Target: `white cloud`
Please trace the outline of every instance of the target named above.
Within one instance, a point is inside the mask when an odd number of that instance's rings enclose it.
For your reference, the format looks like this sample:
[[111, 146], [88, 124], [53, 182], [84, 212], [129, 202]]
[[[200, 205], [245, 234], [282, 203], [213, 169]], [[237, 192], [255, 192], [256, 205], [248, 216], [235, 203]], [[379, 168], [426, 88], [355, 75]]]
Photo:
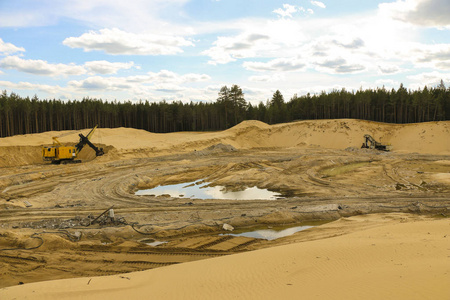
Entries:
[[76, 88], [94, 90], [100, 90], [115, 89], [119, 87], [124, 88], [131, 88], [131, 85], [127, 85], [122, 82], [117, 81], [116, 78], [108, 78], [99, 76], [95, 76], [93, 77], [89, 77], [85, 79], [78, 81], [73, 80], [68, 82], [68, 86], [74, 87]]
[[181, 79], [179, 75], [174, 72], [166, 70], [161, 70], [160, 72], [156, 73], [152, 72], [148, 72], [148, 80], [151, 81], [159, 83], [163, 83], [178, 82], [176, 81], [181, 82]]
[[224, 64], [235, 61], [238, 59], [260, 57], [268, 57], [287, 56], [298, 52], [298, 48], [306, 38], [305, 28], [297, 20], [285, 19], [281, 18], [276, 20], [265, 20], [261, 22], [260, 20], [248, 20], [245, 22], [238, 22], [239, 26], [245, 30], [240, 29], [240, 33], [236, 35], [224, 36], [220, 36], [213, 42], [213, 46], [200, 54], [211, 57], [209, 64]]
[[274, 49], [274, 45], [268, 43], [269, 37], [268, 35], [256, 32], [248, 34], [243, 34], [232, 37], [218, 37], [213, 47], [201, 53], [210, 57], [212, 59], [208, 62], [213, 65], [218, 64], [225, 64], [234, 61], [238, 58], [255, 57], [257, 52], [261, 51]]
[[[403, 54], [400, 60], [398, 53], [405, 49], [409, 49], [409, 44], [403, 42], [409, 38], [407, 28], [394, 26], [400, 22], [394, 24], [386, 22], [386, 26], [378, 24], [378, 15], [358, 18], [324, 19], [288, 19], [268, 20], [264, 23], [248, 21], [245, 31], [233, 36], [220, 37], [214, 42], [214, 46], [202, 54], [210, 56], [212, 64], [226, 63], [240, 59], [247, 59], [242, 65], [246, 70], [261, 72], [272, 72], [303, 71], [308, 68], [329, 74], [350, 74], [368, 71], [379, 71], [378, 65], [390, 64], [399, 65], [411, 57]], [[247, 37], [252, 34], [264, 34], [264, 38], [259, 45], [257, 42], [248, 42]], [[263, 77], [251, 77], [255, 80], [265, 79]], [[259, 57], [258, 62], [250, 59]], [[399, 33], [403, 38], [397, 38]]]
[[376, 86], [381, 88], [382, 87], [384, 86], [386, 89], [390, 89], [399, 87], [400, 86], [400, 82], [397, 81], [392, 79], [380, 79], [375, 81]]
[[[233, 29], [239, 33], [218, 37], [211, 48], [201, 53], [210, 57], [209, 64], [224, 64], [241, 59], [264, 58], [272, 60], [278, 57], [290, 58], [294, 60], [299, 56], [322, 63], [320, 58], [340, 57], [346, 60], [352, 66], [359, 65], [376, 70], [378, 65], [395, 57], [399, 57], [398, 53], [409, 47], [408, 42], [412, 35], [409, 27], [399, 22], [381, 18], [377, 15], [372, 14], [358, 17], [353, 16], [346, 18], [333, 19], [297, 18], [282, 18], [275, 20], [257, 20], [249, 19], [239, 22], [239, 27]], [[247, 37], [253, 34], [264, 35], [264, 40], [249, 42]], [[250, 67], [247, 63], [244, 67]]]
[[326, 5], [323, 3], [319, 1], [310, 1], [311, 4], [318, 7], [322, 8], [326, 8]]
[[278, 15], [282, 18], [294, 18], [293, 14], [298, 13], [303, 13], [303, 15], [310, 15], [314, 13], [314, 12], [311, 8], [305, 9], [304, 7], [287, 4], [283, 4], [283, 8], [279, 8], [274, 10], [273, 13], [277, 14]]
[[249, 77], [249, 81], [254, 82], [268, 82], [270, 81], [272, 77], [268, 75], [259, 75], [257, 76], [253, 76]]
[[396, 2], [390, 3], [383, 3], [379, 5], [380, 11], [384, 14], [394, 19], [422, 26], [435, 27], [445, 27], [450, 28], [450, 2], [447, 0], [397, 0]]
[[303, 69], [307, 66], [304, 60], [300, 58], [278, 58], [265, 62], [244, 62], [242, 66], [248, 70], [257, 71], [274, 71], [278, 72], [287, 71], [298, 71]]
[[0, 62], [0, 67], [6, 69], [15, 69], [22, 72], [38, 75], [56, 76], [81, 75], [86, 73], [86, 69], [84, 67], [73, 64], [51, 64], [46, 61], [42, 60], [26, 60], [16, 56], [10, 56], [3, 58]]
[[211, 48], [200, 53], [203, 55], [209, 56], [212, 59], [208, 61], [208, 64], [214, 65], [221, 64], [226, 64], [230, 62], [232, 62], [236, 60], [232, 55], [219, 46], [215, 46]]
[[340, 57], [328, 57], [324, 59], [316, 61], [316, 69], [336, 74], [353, 73], [357, 73], [366, 70], [366, 67], [362, 64], [349, 62], [345, 59]]
[[0, 37], [0, 55], [9, 55], [18, 52], [25, 52], [25, 49], [22, 47], [18, 47], [10, 43], [8, 43], [4, 42]]
[[277, 82], [284, 81], [286, 78], [284, 74], [276, 73], [272, 75], [261, 75], [253, 76], [249, 77], [249, 81], [254, 82]]
[[208, 81], [212, 78], [208, 75], [204, 74], [200, 74], [188, 73], [190, 74], [186, 74], [181, 77], [183, 82], [195, 82]]
[[69, 64], [53, 64], [43, 60], [29, 60], [14, 56], [9, 56], [0, 60], [0, 68], [7, 69], [14, 69], [19, 71], [36, 75], [50, 76], [54, 77], [59, 76], [70, 76], [83, 75], [89, 72], [91, 74], [115, 74], [122, 69], [129, 69], [134, 66], [133, 62], [126, 63], [102, 61], [93, 61], [87, 62], [83, 65]]
[[86, 62], [84, 66], [93, 73], [100, 74], [116, 74], [118, 70], [125, 69], [129, 69], [133, 67], [134, 66], [134, 62], [123, 63], [117, 62], [110, 62], [103, 60], [101, 61], [94, 61]]
[[[403, 73], [406, 68], [431, 68], [445, 70], [450, 70], [450, 44], [436, 44], [430, 45], [414, 42], [418, 37], [417, 28], [413, 25], [393, 19], [380, 8], [377, 12], [359, 16], [340, 17], [335, 19], [293, 18], [261, 21], [248, 19], [246, 23], [240, 22], [240, 28], [246, 28], [235, 35], [217, 38], [214, 47], [202, 53], [211, 57], [210, 63], [225, 63], [242, 59], [247, 59], [242, 65], [246, 70], [262, 72], [283, 72], [282, 68], [275, 68], [276, 57], [280, 57], [303, 70], [300, 65], [291, 62], [298, 60], [299, 56], [306, 58], [304, 67], [328, 74], [382, 73], [391, 75]], [[266, 35], [264, 42], [260, 45], [246, 41], [246, 36], [257, 33]], [[263, 74], [256, 77], [251, 77], [253, 81], [268, 79], [270, 75]], [[258, 58], [258, 61], [251, 61], [252, 58]], [[270, 30], [276, 28], [276, 33]]]
[[293, 17], [292, 14], [297, 12], [298, 10], [296, 6], [288, 4], [283, 4], [283, 8], [279, 8], [273, 11], [275, 13], [282, 17], [288, 17], [292, 18]]
[[395, 74], [399, 72], [400, 72], [400, 70], [399, 66], [395, 65], [385, 64], [378, 66], [379, 72], [382, 74]]
[[158, 83], [177, 83], [179, 84], [191, 82], [196, 82], [207, 81], [211, 79], [209, 75], [203, 74], [198, 74], [190, 73], [182, 75], [166, 70], [161, 70], [161, 71], [157, 73], [151, 72], [148, 73], [148, 80]]
[[332, 42], [337, 45], [345, 48], [352, 49], [356, 49], [360, 48], [364, 46], [364, 42], [361, 38], [357, 37], [351, 37], [351, 39], [351, 41], [346, 41], [346, 39], [350, 38], [349, 36], [343, 36], [341, 37], [337, 36], [338, 39], [334, 39]]
[[3, 88], [8, 88], [12, 90], [30, 90], [39, 91], [55, 95], [60, 94], [64, 89], [57, 85], [35, 84], [36, 83], [23, 82], [15, 83], [8, 81], [0, 81], [0, 86]]
[[161, 92], [174, 94], [178, 92], [180, 92], [186, 90], [186, 87], [181, 86], [176, 84], [166, 83], [160, 83], [162, 84], [158, 84], [154, 85], [151, 89], [155, 91]]
[[450, 44], [436, 44], [430, 45], [420, 44], [416, 44], [410, 49], [409, 54], [414, 62], [418, 65], [424, 67], [428, 67], [435, 68], [443, 70], [450, 70]]
[[85, 51], [91, 51], [95, 50], [104, 51], [109, 54], [116, 55], [171, 55], [183, 52], [181, 47], [190, 46], [194, 46], [194, 44], [182, 37], [177, 36], [154, 34], [137, 34], [123, 31], [117, 28], [109, 29], [105, 28], [98, 31], [99, 32], [91, 31], [85, 33], [78, 37], [69, 37], [64, 40], [63, 44], [72, 48], [81, 48]]
[[450, 82], [450, 73], [443, 73], [435, 71], [431, 71], [433, 72], [426, 72], [415, 75], [411, 75], [407, 77], [409, 79], [415, 82], [411, 85], [414, 89], [423, 88], [425, 85], [429, 87], [436, 86], [440, 83], [441, 80], [443, 80], [447, 87]]
[[162, 70], [159, 72], [148, 72], [147, 75], [143, 75], [123, 77], [110, 77], [94, 76], [79, 80], [73, 80], [68, 83], [68, 85], [74, 88], [93, 90], [128, 90], [141, 89], [145, 87], [154, 89], [157, 85], [161, 89], [172, 90], [176, 90], [175, 86], [179, 86], [180, 89], [184, 89], [183, 84], [187, 84], [195, 82], [201, 82], [211, 80], [210, 76], [203, 74], [198, 74], [190, 73], [181, 75], [167, 70]]

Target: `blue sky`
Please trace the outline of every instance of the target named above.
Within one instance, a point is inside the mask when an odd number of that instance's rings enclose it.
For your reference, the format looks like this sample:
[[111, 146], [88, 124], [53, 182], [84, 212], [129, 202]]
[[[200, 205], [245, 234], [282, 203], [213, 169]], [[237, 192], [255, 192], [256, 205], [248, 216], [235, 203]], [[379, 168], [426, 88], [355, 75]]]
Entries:
[[450, 0], [389, 0], [379, 1], [343, 0], [339, 1], [273, 0], [83, 0], [0, 0], [0, 89], [31, 97], [65, 99], [100, 98], [104, 100], [195, 101], [215, 101], [221, 86], [236, 84], [242, 87], [247, 100], [255, 104], [270, 98], [278, 88], [287, 100], [293, 96], [344, 88], [351, 90], [381, 87], [396, 88], [402, 83], [408, 88], [415, 89], [437, 85], [441, 79], [450, 87]]

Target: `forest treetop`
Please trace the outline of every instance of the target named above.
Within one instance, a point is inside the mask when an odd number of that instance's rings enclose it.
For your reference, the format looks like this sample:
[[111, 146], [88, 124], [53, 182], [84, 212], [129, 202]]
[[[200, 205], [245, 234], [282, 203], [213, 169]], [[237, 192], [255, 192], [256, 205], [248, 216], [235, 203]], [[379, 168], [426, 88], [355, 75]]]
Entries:
[[110, 102], [99, 99], [84, 98], [80, 101], [68, 101], [43, 99], [24, 97], [3, 90], [0, 96], [0, 137], [57, 130], [77, 130], [96, 126], [106, 128], [127, 127], [162, 133], [178, 131], [207, 131], [224, 130], [246, 120], [258, 120], [271, 124], [301, 120], [350, 118], [392, 123], [408, 123], [450, 120], [450, 90], [442, 82], [436, 87], [420, 89], [414, 91], [408, 90], [402, 85], [397, 89], [388, 90], [384, 88], [350, 91], [343, 89], [311, 95], [293, 96], [287, 102], [278, 89], [270, 100], [254, 105], [248, 103], [242, 90], [238, 85], [224, 86], [218, 92], [218, 98], [211, 102], [196, 102], [184, 103], [180, 101], [168, 102], [164, 101], [156, 103], [147, 101], [134, 102]]

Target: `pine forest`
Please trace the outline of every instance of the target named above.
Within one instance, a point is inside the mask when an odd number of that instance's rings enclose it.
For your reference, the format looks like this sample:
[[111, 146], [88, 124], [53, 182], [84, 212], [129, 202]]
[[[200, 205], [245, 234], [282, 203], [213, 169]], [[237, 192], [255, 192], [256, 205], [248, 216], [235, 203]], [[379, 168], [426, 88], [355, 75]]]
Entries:
[[294, 96], [286, 102], [280, 91], [276, 91], [271, 98], [254, 105], [248, 103], [242, 90], [238, 85], [224, 86], [218, 92], [218, 97], [210, 102], [196, 102], [184, 103], [180, 101], [170, 103], [165, 101], [154, 103], [148, 101], [130, 102], [104, 101], [100, 99], [85, 98], [80, 101], [53, 100], [24, 97], [4, 91], [0, 94], [0, 137], [49, 131], [76, 130], [93, 127], [98, 124], [100, 128], [130, 127], [157, 133], [163, 133], [179, 131], [214, 131], [227, 129], [245, 120], [258, 120], [271, 124], [302, 120], [351, 118], [390, 123], [411, 123], [450, 120], [450, 90], [442, 81], [438, 86], [411, 91], [401, 86], [397, 89], [388, 90], [384, 88], [350, 91], [344, 89], [312, 95]]

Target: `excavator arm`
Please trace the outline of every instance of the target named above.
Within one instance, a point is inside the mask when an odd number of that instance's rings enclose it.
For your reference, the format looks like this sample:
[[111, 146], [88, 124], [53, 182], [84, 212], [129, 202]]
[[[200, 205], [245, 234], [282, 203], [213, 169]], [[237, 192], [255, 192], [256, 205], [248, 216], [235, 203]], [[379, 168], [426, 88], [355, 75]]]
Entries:
[[374, 149], [377, 144], [377, 143], [374, 138], [370, 135], [369, 136], [368, 134], [364, 135], [365, 140], [363, 149], [364, 148], [367, 148]]
[[385, 151], [390, 151], [392, 148], [392, 146], [388, 145], [384, 145], [381, 143], [376, 141], [371, 135], [367, 134], [365, 135], [364, 136], [365, 140], [361, 148], [375, 149]]
[[90, 141], [87, 137], [80, 133], [79, 135], [80, 137], [80, 139], [79, 143], [75, 146], [77, 155], [81, 150], [86, 145], [90, 146], [96, 153], [96, 156], [102, 156], [104, 153], [102, 148], [99, 148], [97, 147], [93, 144]]
[[96, 156], [102, 156], [104, 153], [103, 149], [97, 147], [89, 141], [97, 127], [96, 125], [85, 137], [83, 134], [79, 133], [80, 140], [75, 146], [76, 150], [76, 154], [78, 154], [83, 148], [86, 145], [90, 146], [96, 153]]

